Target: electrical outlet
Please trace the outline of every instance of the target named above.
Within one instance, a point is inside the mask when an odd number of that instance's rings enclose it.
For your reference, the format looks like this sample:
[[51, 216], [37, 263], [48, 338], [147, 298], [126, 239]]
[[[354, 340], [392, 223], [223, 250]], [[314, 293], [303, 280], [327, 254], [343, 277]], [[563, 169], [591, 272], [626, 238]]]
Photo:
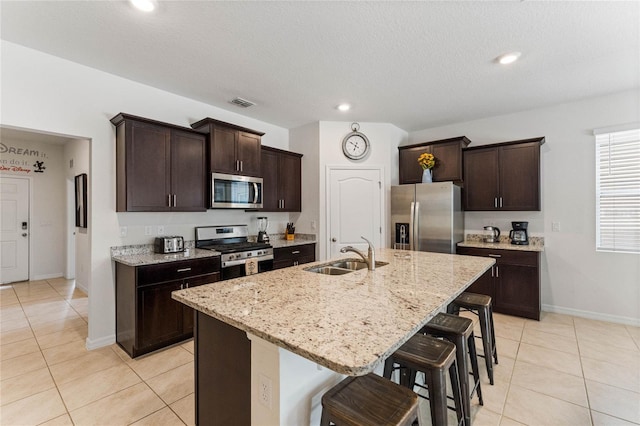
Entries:
[[311, 224], [310, 225], [312, 230], [316, 230], [317, 224], [316, 226], [316, 221], [311, 221]]
[[258, 398], [261, 404], [262, 404], [270, 409], [272, 405], [272, 381], [267, 377], [259, 373], [259, 386], [258, 391], [259, 393]]
[[126, 237], [127, 235], [127, 231], [128, 231], [126, 226], [122, 226], [121, 228], [120, 226], [120, 236], [122, 237]]
[[145, 235], [147, 236], [151, 236], [152, 234], [152, 226], [145, 226]]
[[560, 232], [560, 222], [552, 222], [552, 231], [555, 232]]
[[160, 225], [161, 226], [157, 226], [157, 235], [164, 235], [165, 231], [165, 230], [164, 226]]

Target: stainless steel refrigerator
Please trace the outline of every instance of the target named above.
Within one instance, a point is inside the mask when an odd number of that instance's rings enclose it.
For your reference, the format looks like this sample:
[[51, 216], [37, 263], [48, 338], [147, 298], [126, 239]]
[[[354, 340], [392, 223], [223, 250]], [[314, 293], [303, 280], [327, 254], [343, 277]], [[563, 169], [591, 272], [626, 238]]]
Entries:
[[456, 253], [456, 244], [464, 239], [464, 215], [461, 204], [461, 188], [451, 182], [400, 185], [391, 187], [391, 248], [446, 253]]

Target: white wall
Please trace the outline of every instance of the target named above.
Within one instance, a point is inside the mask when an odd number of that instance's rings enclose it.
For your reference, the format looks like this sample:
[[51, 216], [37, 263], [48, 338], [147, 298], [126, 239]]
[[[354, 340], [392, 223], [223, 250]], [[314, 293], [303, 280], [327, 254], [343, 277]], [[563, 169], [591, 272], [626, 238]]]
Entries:
[[[71, 264], [75, 266], [74, 276], [77, 286], [88, 293], [90, 278], [90, 240], [87, 228], [79, 228], [75, 227], [75, 216], [73, 211], [68, 213], [71, 217], [70, 226], [67, 226], [65, 239], [73, 246], [67, 248], [68, 256], [75, 256]], [[90, 158], [90, 141], [86, 140], [74, 140], [64, 144], [64, 153], [63, 166], [66, 170], [66, 178], [73, 186], [75, 183], [75, 176], [85, 173], [88, 175], [87, 182], [88, 188], [91, 188]], [[75, 191], [71, 199], [67, 201], [68, 205], [75, 205]], [[88, 217], [90, 217], [90, 210], [88, 211]], [[88, 204], [90, 209], [91, 203]], [[68, 238], [72, 238], [71, 242]]]
[[316, 122], [290, 130], [290, 150], [302, 154], [302, 213], [292, 214], [292, 219], [295, 219], [296, 232], [312, 234], [317, 234], [319, 230], [319, 199], [320, 195], [319, 190], [319, 169], [320, 165], [319, 158], [319, 122]]
[[[542, 309], [632, 324], [640, 325], [640, 256], [635, 254], [595, 252], [595, 161], [593, 129], [640, 121], [640, 91], [628, 91], [606, 96], [544, 108], [412, 132], [409, 136], [409, 143], [413, 143], [465, 135], [472, 141], [471, 146], [542, 136], [546, 136], [546, 142], [541, 148], [542, 176], [542, 212], [466, 212], [466, 232], [478, 231], [491, 221], [503, 230], [511, 230], [511, 221], [529, 220], [532, 235], [544, 236], [545, 242], [542, 265]], [[560, 232], [552, 232], [552, 222], [560, 222]]]
[[[152, 237], [144, 236], [144, 225], [164, 224], [166, 233], [188, 233], [197, 224], [250, 222], [255, 214], [240, 212], [175, 213], [171, 214], [115, 213], [115, 130], [109, 119], [118, 113], [123, 112], [184, 126], [207, 116], [264, 132], [263, 145], [287, 149], [289, 145], [288, 130], [131, 81], [8, 42], [2, 40], [1, 53], [2, 125], [46, 131], [91, 140], [91, 146], [88, 235], [90, 239], [89, 334], [87, 345], [91, 348], [112, 343], [115, 338], [114, 274], [109, 247], [150, 242]], [[270, 215], [274, 222], [287, 223], [288, 214]], [[130, 227], [127, 238], [120, 238], [120, 226]]]
[[[37, 152], [38, 156], [13, 153], [9, 151], [0, 154], [0, 163], [4, 166], [2, 172], [5, 176], [27, 177], [30, 181], [30, 206], [29, 241], [30, 245], [29, 276], [31, 280], [37, 280], [64, 276], [66, 258], [65, 254], [66, 196], [65, 171], [63, 165], [63, 146], [37, 142], [3, 138], [2, 144], [8, 148], [22, 149], [30, 153]], [[34, 161], [42, 161], [44, 168], [42, 172], [35, 172]], [[22, 171], [5, 170], [5, 166], [13, 170], [12, 164], [18, 166]]]

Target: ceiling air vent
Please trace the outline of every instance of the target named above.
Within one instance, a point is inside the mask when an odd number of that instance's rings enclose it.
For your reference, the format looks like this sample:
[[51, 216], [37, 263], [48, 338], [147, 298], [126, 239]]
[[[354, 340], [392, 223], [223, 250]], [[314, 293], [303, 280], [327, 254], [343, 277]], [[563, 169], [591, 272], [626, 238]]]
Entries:
[[230, 101], [230, 103], [238, 106], [243, 108], [247, 108], [255, 105], [255, 103], [245, 99], [238, 97], [236, 97], [236, 98]]

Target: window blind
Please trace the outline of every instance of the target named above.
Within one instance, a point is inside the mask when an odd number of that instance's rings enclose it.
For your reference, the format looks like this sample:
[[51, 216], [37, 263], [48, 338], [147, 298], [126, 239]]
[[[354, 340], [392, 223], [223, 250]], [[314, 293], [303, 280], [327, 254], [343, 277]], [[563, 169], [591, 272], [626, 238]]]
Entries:
[[629, 130], [596, 134], [596, 250], [640, 253], [640, 128]]

